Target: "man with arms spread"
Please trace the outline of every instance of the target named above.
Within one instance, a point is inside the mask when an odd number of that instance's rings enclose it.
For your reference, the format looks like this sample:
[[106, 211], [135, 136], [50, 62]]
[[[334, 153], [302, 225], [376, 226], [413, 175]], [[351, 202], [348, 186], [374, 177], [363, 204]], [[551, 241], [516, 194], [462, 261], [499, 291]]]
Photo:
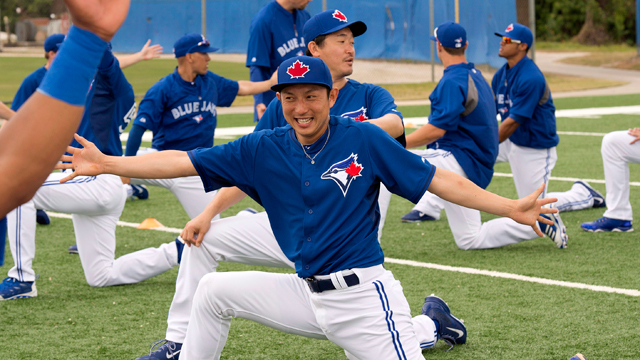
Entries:
[[[76, 171], [61, 181], [68, 181], [79, 175], [111, 173], [132, 177], [169, 178], [199, 174], [207, 190], [235, 185], [264, 206], [281, 249], [295, 265], [297, 275], [255, 272], [211, 273], [202, 279], [198, 288], [184, 346], [180, 355], [182, 359], [219, 358], [225, 343], [232, 317], [247, 318], [278, 329], [304, 336], [330, 340], [343, 348], [350, 359], [397, 358], [422, 359], [421, 347], [415, 333], [409, 307], [398, 281], [383, 268], [384, 256], [377, 239], [377, 224], [372, 220], [377, 209], [376, 198], [380, 183], [384, 182], [391, 191], [416, 202], [427, 189], [448, 201], [513, 218], [532, 227], [537, 233], [536, 220], [551, 224], [549, 220], [539, 215], [558, 211], [541, 207], [555, 199], [536, 200], [545, 185], [526, 198], [512, 201], [487, 192], [457, 174], [433, 166], [419, 157], [410, 153], [378, 127], [330, 115], [328, 111], [338, 97], [329, 70], [319, 58], [301, 57], [284, 61], [278, 72], [278, 85], [271, 88], [278, 93], [289, 126], [252, 133], [228, 144], [188, 152], [170, 151], [134, 157], [106, 157], [89, 142], [77, 136], [84, 149], [68, 148], [73, 155], [62, 158], [73, 163], [59, 165]], [[432, 341], [445, 336], [466, 341], [466, 329], [439, 297], [428, 296], [419, 321], [431, 328]], [[296, 62], [307, 71], [303, 74], [290, 72]], [[264, 182], [265, 177], [276, 181]]]
[[[262, 8], [254, 17], [251, 22], [249, 43], [247, 53], [246, 66], [250, 68], [250, 80], [256, 82], [270, 79], [272, 75], [282, 61], [295, 56], [303, 55], [306, 47], [302, 31], [305, 23], [310, 17], [309, 13], [304, 10], [311, 0], [273, 0]], [[254, 95], [254, 121], [259, 121], [267, 106], [275, 97], [275, 93], [270, 90]]]

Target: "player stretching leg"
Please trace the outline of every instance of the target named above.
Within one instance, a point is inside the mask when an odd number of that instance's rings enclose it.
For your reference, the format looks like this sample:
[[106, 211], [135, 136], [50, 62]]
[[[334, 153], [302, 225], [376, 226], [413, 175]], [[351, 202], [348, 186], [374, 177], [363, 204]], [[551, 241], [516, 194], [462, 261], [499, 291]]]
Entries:
[[603, 158], [606, 187], [606, 195], [607, 209], [602, 217], [592, 222], [582, 223], [581, 228], [586, 231], [593, 232], [609, 231], [620, 232], [628, 232], [633, 231], [632, 222], [632, 210], [629, 198], [630, 191], [629, 174], [629, 163], [640, 163], [640, 128], [634, 128], [627, 131], [619, 131], [608, 133], [602, 140], [601, 153]]
[[[350, 359], [397, 358], [422, 359], [421, 347], [415, 334], [409, 307], [398, 281], [382, 267], [384, 257], [377, 238], [376, 223], [371, 220], [377, 210], [376, 196], [381, 180], [392, 192], [416, 202], [427, 189], [448, 201], [511, 218], [531, 226], [537, 234], [536, 220], [551, 224], [549, 220], [539, 215], [558, 211], [541, 207], [556, 199], [537, 199], [544, 186], [525, 198], [513, 201], [487, 192], [457, 174], [435, 167], [407, 151], [378, 127], [330, 115], [328, 111], [338, 97], [329, 70], [319, 58], [301, 57], [284, 61], [278, 71], [278, 85], [273, 87], [283, 104], [283, 111], [289, 126], [253, 133], [228, 144], [188, 152], [168, 151], [134, 157], [106, 157], [89, 142], [77, 136], [84, 149], [68, 148], [73, 155], [62, 158], [73, 163], [58, 166], [76, 170], [62, 181], [69, 181], [77, 176], [110, 173], [137, 178], [170, 178], [199, 174], [207, 190], [211, 191], [223, 186], [235, 185], [264, 206], [269, 214], [273, 231], [282, 250], [295, 265], [297, 275], [254, 272], [211, 273], [200, 280], [184, 345], [180, 354], [182, 359], [203, 358], [219, 358], [225, 343], [232, 317], [247, 318], [281, 330], [309, 337], [328, 339], [342, 347]], [[466, 329], [440, 298], [428, 296], [420, 318], [432, 328], [432, 341], [445, 337], [465, 342]], [[296, 62], [306, 68], [305, 74], [291, 77], [287, 70]], [[258, 181], [266, 178], [277, 180], [272, 182]]]
[[[11, 212], [8, 216], [10, 245], [15, 266], [9, 270], [8, 276], [0, 285], [0, 300], [34, 297], [37, 293], [35, 284], [36, 276], [31, 264], [35, 255], [35, 209], [40, 208], [73, 214], [73, 222], [80, 258], [86, 279], [90, 286], [98, 287], [133, 283], [138, 282], [162, 273], [178, 265], [183, 244], [179, 242], [164, 244], [157, 249], [149, 248], [114, 259], [116, 240], [115, 236], [116, 224], [125, 204], [126, 192], [119, 177], [111, 175], [80, 177], [71, 182], [60, 185], [59, 181], [66, 173], [52, 173], [31, 200]], [[119, 136], [135, 113], [134, 91], [127, 81], [111, 51], [106, 50], [87, 99], [84, 116], [78, 131], [96, 142], [104, 152], [116, 156], [122, 156], [122, 146]]]

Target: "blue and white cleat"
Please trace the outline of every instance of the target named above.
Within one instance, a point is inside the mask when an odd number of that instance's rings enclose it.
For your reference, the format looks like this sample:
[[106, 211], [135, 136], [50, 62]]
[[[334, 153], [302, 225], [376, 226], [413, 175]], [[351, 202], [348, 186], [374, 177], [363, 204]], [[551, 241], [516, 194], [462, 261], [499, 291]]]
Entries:
[[[160, 340], [155, 342], [151, 344], [150, 354], [138, 358], [135, 360], [178, 360], [182, 347], [182, 343], [177, 343], [167, 340]], [[153, 349], [157, 347], [156, 351]]]
[[605, 198], [602, 194], [593, 188], [586, 181], [582, 181], [580, 180], [575, 182], [574, 183], [574, 184], [578, 184], [586, 188], [589, 192], [593, 198], [594, 202], [592, 207], [597, 208], [606, 207], [606, 203]]
[[132, 188], [132, 193], [129, 197], [130, 200], [135, 200], [136, 198], [140, 200], [143, 200], [148, 199], [149, 195], [148, 188], [144, 185], [136, 185], [130, 184], [131, 190]]
[[78, 254], [78, 249], [77, 244], [73, 244], [75, 245], [70, 246], [68, 249], [69, 254]]
[[442, 299], [432, 294], [425, 298], [425, 302], [422, 308], [422, 314], [427, 316], [436, 322], [437, 332], [438, 337], [447, 343], [451, 347], [447, 350], [451, 350], [453, 346], [466, 343], [467, 331], [463, 320], [461, 320], [452, 315], [449, 307]]
[[21, 282], [14, 278], [8, 277], [3, 280], [0, 284], [0, 300], [10, 300], [15, 299], [37, 297], [37, 291], [35, 282]]
[[428, 215], [417, 210], [413, 210], [401, 217], [402, 222], [409, 223], [419, 222], [426, 221], [432, 221], [437, 220], [433, 217]]
[[628, 220], [621, 220], [603, 217], [592, 222], [582, 223], [581, 226], [582, 229], [589, 232], [633, 232], [632, 222]]
[[[539, 222], [537, 222], [542, 232], [550, 238], [551, 238], [558, 248], [563, 249], [567, 248], [567, 244], [568, 236], [564, 225], [558, 213], [551, 213], [549, 214], [540, 214], [540, 216], [544, 217], [553, 221], [553, 225], [549, 225]], [[544, 207], [550, 207], [548, 204]]]

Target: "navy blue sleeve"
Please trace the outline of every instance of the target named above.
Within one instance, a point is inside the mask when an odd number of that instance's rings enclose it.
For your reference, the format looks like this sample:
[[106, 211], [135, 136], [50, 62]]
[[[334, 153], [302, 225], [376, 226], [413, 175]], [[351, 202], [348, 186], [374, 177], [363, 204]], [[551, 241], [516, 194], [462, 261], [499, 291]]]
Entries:
[[435, 173], [436, 168], [421, 157], [411, 152], [406, 150], [395, 140], [388, 136], [386, 132], [380, 128], [372, 124], [366, 123], [360, 123], [365, 138], [368, 144], [369, 151], [371, 158], [371, 166], [373, 166], [376, 175], [389, 191], [402, 197], [414, 203], [418, 202], [428, 188]]
[[[257, 66], [250, 66], [250, 80], [253, 82], [258, 82], [262, 81], [269, 80], [271, 75], [269, 67]], [[260, 94], [253, 95], [255, 104], [261, 104], [261, 103], [266, 105], [263, 98], [265, 93], [258, 93]]]
[[368, 95], [369, 99], [368, 100], [370, 105], [369, 110], [369, 119], [376, 119], [388, 114], [393, 114], [399, 116], [402, 120], [403, 116], [397, 109], [393, 96], [385, 89], [379, 86], [373, 86], [371, 90]]
[[28, 77], [24, 79], [13, 100], [10, 108], [14, 111], [17, 111], [31, 95], [35, 92], [39, 85], [33, 78], [32, 76], [28, 76]]
[[217, 75], [209, 72], [210, 76], [212, 75], [217, 86], [218, 96], [218, 101], [217, 106], [226, 107], [231, 106], [237, 95], [239, 89], [239, 85], [237, 81], [231, 80]]
[[441, 129], [448, 131], [452, 131], [457, 129], [461, 114], [465, 111], [464, 102], [465, 104], [465, 90], [451, 78], [440, 82], [430, 96], [431, 104], [431, 112], [429, 118], [429, 124], [433, 125]]
[[128, 138], [126, 143], [125, 156], [136, 156], [137, 152], [140, 147], [143, 135], [146, 130], [144, 127], [134, 123], [131, 128], [129, 133]]
[[271, 101], [262, 117], [258, 122], [253, 132], [255, 132], [267, 129], [271, 130], [279, 127], [287, 125], [287, 123], [283, 116], [281, 104], [277, 97]]
[[542, 75], [538, 76], [528, 76], [524, 73], [520, 73], [520, 78], [518, 79], [518, 83], [512, 86], [512, 91], [510, 95], [510, 100], [512, 104], [509, 113], [509, 117], [521, 124], [533, 117], [533, 113], [545, 90], [545, 80]]
[[136, 119], [134, 121], [134, 125], [139, 125], [155, 133], [160, 127], [162, 120], [162, 114], [165, 108], [165, 106], [163, 82], [161, 81], [152, 86], [147, 92], [140, 104]]
[[271, 46], [271, 39], [272, 35], [267, 22], [264, 18], [260, 17], [260, 13], [251, 21], [250, 32], [250, 37], [248, 46], [246, 66], [258, 66], [270, 68], [271, 66], [270, 62]]

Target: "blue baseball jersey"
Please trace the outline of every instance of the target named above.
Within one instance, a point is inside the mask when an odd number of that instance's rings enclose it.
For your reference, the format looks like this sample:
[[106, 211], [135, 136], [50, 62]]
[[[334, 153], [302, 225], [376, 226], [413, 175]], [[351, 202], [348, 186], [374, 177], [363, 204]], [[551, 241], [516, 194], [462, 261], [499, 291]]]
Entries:
[[521, 124], [508, 139], [519, 146], [541, 149], [554, 147], [560, 142], [556, 130], [555, 109], [549, 87], [544, 76], [535, 63], [526, 56], [512, 68], [508, 68], [508, 63], [499, 69], [494, 76], [492, 82], [492, 87], [496, 97], [497, 110], [503, 120], [509, 117]]
[[[338, 116], [350, 118], [357, 121], [364, 121], [370, 119], [375, 119], [388, 114], [394, 114], [398, 116], [402, 119], [402, 114], [398, 111], [393, 96], [385, 89], [377, 85], [366, 83], [360, 83], [354, 80], [349, 79], [344, 87], [339, 90], [338, 97], [334, 105], [330, 110], [330, 114]], [[256, 126], [255, 131], [259, 131], [265, 129], [271, 129], [287, 125], [286, 119], [284, 117], [280, 101], [276, 98], [269, 105], [263, 116]], [[404, 147], [406, 145], [406, 140], [404, 132], [401, 136], [395, 139]]]
[[230, 143], [207, 149], [197, 149], [188, 153], [203, 182], [206, 191], [212, 191], [221, 187], [236, 186], [266, 208], [275, 236], [285, 255], [294, 262], [298, 276], [305, 278], [314, 275], [324, 275], [340, 270], [373, 266], [384, 263], [384, 256], [377, 239], [380, 214], [377, 203], [380, 182], [391, 191], [415, 203], [420, 199], [429, 186], [435, 173], [435, 167], [405, 149], [377, 126], [331, 115], [328, 131], [313, 144], [305, 148], [310, 157], [315, 157], [315, 165], [308, 159], [290, 126], [255, 132]]
[[493, 92], [479, 70], [475, 69], [473, 63], [463, 63], [449, 66], [445, 70], [442, 78], [430, 96], [431, 108], [429, 119], [430, 124], [446, 131], [444, 136], [426, 147], [436, 149], [443, 149], [451, 152], [470, 180], [480, 187], [485, 188], [489, 185], [493, 174], [493, 167], [498, 154], [499, 143], [498, 132], [498, 125], [495, 119], [496, 109]]
[[[120, 135], [135, 116], [136, 107], [133, 89], [123, 74], [118, 61], [110, 51], [106, 51], [104, 60], [97, 72], [88, 94], [85, 106], [85, 110], [80, 124], [77, 133], [95, 144], [103, 153], [113, 156], [123, 156]], [[71, 146], [82, 147], [74, 138]]]
[[17, 111], [36, 90], [42, 81], [45, 75], [46, 75], [47, 69], [43, 66], [32, 73], [25, 78], [21, 84], [12, 102], [11, 107], [12, 110]]
[[193, 82], [184, 81], [175, 69], [173, 73], [163, 78], [150, 88], [141, 102], [139, 111], [134, 123], [152, 131], [153, 135], [152, 147], [159, 150], [180, 150], [185, 151], [194, 149], [198, 147], [212, 147], [214, 134], [217, 121], [217, 106], [227, 107], [232, 104], [238, 92], [239, 87], [237, 81], [230, 80], [209, 72], [205, 75], [197, 75]]

